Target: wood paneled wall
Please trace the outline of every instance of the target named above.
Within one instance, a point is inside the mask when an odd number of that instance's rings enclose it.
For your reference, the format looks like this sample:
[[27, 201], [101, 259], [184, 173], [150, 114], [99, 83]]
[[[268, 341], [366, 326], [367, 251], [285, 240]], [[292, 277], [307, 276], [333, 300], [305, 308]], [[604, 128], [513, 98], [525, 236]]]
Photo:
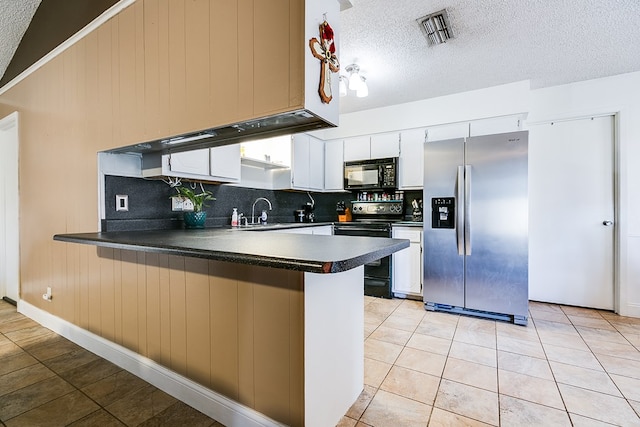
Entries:
[[[98, 228], [97, 152], [170, 135], [231, 123], [303, 106], [304, 0], [139, 0], [0, 96], [0, 118], [16, 110], [20, 112], [20, 212], [21, 298], [42, 309], [136, 351], [283, 422], [301, 425], [300, 409], [290, 409], [272, 388], [287, 377], [287, 396], [299, 400], [303, 394], [302, 375], [284, 375], [284, 365], [262, 369], [274, 359], [257, 357], [262, 353], [293, 362], [295, 370], [303, 363], [284, 345], [287, 340], [301, 339], [295, 322], [288, 323], [288, 335], [274, 332], [291, 319], [301, 320], [300, 274], [281, 273], [277, 280], [288, 280], [290, 285], [275, 288], [263, 282], [264, 271], [244, 281], [224, 279], [229, 266], [192, 259], [104, 249], [88, 246], [53, 242], [53, 234], [94, 231]], [[46, 302], [40, 297], [51, 285], [54, 301]]]

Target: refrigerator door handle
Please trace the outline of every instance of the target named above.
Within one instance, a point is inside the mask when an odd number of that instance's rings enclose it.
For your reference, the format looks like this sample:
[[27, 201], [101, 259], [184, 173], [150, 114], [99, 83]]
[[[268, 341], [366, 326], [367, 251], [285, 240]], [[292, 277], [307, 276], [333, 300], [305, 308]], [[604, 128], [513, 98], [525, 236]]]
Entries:
[[469, 208], [470, 204], [471, 196], [471, 165], [464, 165], [465, 179], [465, 184], [464, 223], [464, 239], [465, 255], [471, 255], [472, 253], [471, 237], [470, 216]]
[[457, 183], [457, 202], [458, 208], [456, 211], [456, 222], [455, 226], [456, 230], [457, 245], [458, 255], [463, 256], [464, 254], [464, 235], [463, 237], [465, 220], [465, 210], [460, 208], [462, 204], [466, 205], [465, 201], [464, 166], [458, 166]]

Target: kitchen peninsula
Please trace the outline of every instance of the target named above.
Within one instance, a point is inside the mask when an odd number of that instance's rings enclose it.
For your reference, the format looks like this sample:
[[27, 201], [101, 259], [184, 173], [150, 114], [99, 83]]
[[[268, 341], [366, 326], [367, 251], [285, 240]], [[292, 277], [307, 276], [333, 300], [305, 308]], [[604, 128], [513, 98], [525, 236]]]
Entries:
[[[170, 316], [161, 319], [160, 343], [152, 342], [153, 337], [147, 336], [146, 347], [177, 346], [168, 363], [155, 355], [138, 352], [205, 386], [223, 399], [230, 399], [244, 411], [254, 411], [280, 423], [295, 426], [320, 426], [335, 425], [362, 391], [364, 355], [363, 265], [410, 246], [408, 240], [344, 236], [304, 235], [220, 228], [199, 230], [177, 230], [65, 234], [54, 235], [54, 240], [98, 246], [99, 258], [112, 258], [120, 265], [122, 301], [124, 305], [128, 273], [140, 275], [140, 258], [146, 256], [145, 264], [161, 267], [145, 274], [145, 283], [159, 281], [160, 296], [147, 294], [147, 304], [155, 304], [152, 300], [165, 298], [167, 304], [173, 304], [181, 298], [188, 314]], [[242, 422], [222, 412], [217, 418], [230, 427]], [[181, 370], [173, 365], [174, 354], [185, 359]], [[135, 350], [136, 344], [128, 345], [123, 338], [123, 345]], [[166, 332], [168, 340], [161, 339]]]

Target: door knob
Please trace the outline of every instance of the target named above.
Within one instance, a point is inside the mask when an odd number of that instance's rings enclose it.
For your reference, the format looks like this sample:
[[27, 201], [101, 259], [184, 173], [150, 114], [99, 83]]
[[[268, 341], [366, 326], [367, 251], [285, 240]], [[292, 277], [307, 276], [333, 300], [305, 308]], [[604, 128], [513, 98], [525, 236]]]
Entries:
[[609, 226], [613, 225], [613, 222], [608, 220], [606, 220], [601, 223], [605, 226]]

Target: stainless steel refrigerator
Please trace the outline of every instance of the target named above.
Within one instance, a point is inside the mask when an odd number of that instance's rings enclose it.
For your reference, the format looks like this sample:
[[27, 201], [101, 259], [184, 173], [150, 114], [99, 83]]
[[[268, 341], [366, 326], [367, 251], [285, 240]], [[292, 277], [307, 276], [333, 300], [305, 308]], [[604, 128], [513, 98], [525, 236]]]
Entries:
[[429, 142], [425, 143], [424, 156], [424, 268], [423, 299], [427, 310], [447, 311], [512, 321], [517, 324], [526, 325], [528, 317], [528, 131]]

